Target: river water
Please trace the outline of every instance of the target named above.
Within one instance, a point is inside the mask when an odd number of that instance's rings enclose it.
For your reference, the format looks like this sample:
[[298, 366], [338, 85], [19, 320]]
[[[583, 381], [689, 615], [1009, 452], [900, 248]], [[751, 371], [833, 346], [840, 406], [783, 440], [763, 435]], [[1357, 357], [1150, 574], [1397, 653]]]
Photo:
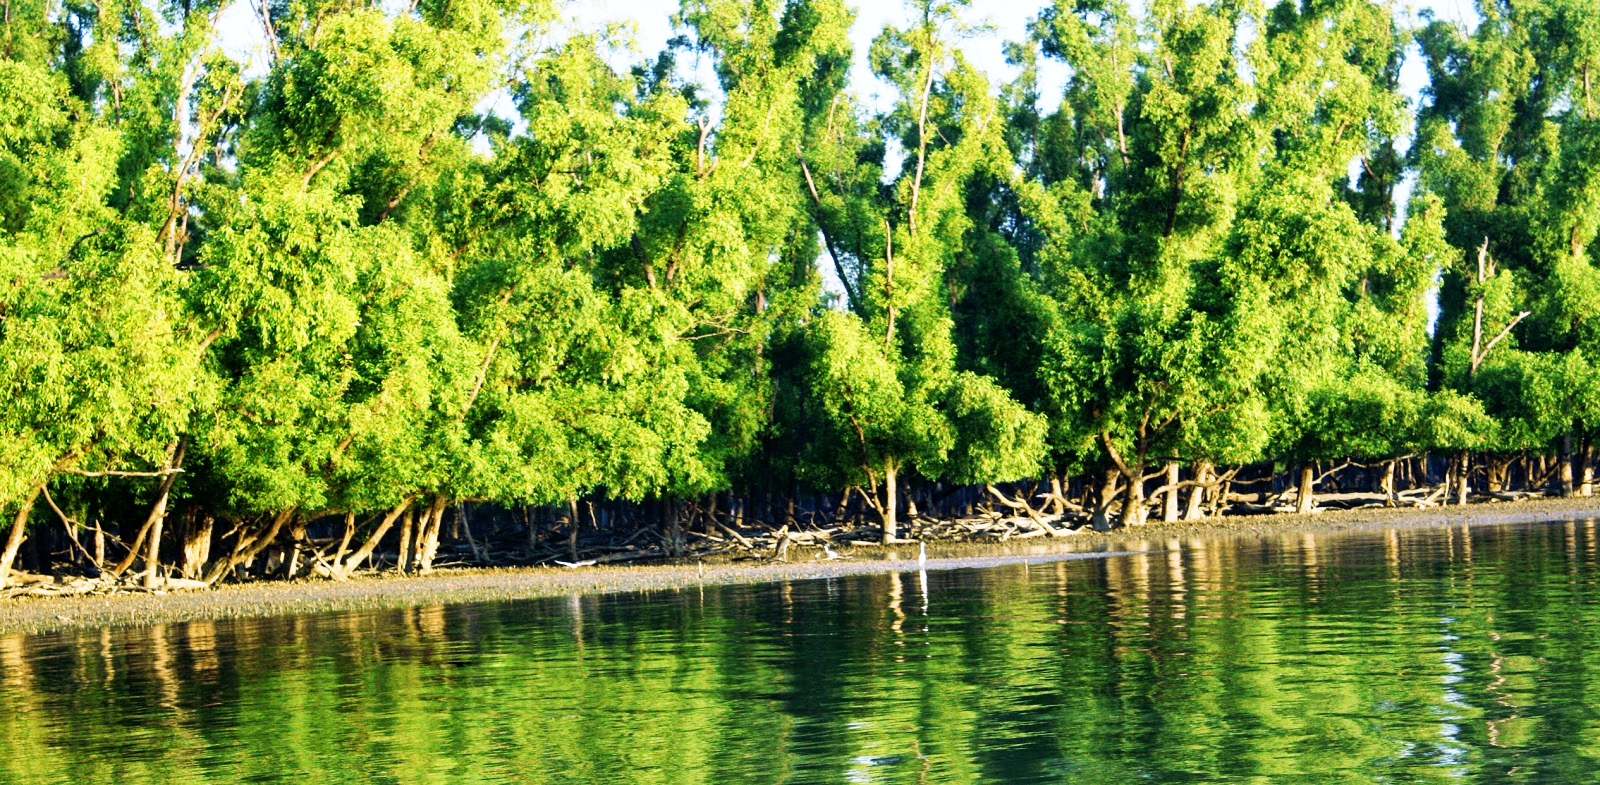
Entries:
[[1582, 783], [1600, 780], [1600, 535], [1594, 521], [1146, 544], [1152, 552], [1093, 559], [740, 586], [0, 638], [0, 782], [9, 783], [800, 783]]

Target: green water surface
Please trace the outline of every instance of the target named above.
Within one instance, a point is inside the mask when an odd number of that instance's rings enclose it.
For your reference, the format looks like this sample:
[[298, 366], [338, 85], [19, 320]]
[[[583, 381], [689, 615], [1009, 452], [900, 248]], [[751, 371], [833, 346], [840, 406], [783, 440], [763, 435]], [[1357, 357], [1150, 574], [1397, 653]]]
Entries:
[[700, 589], [0, 638], [0, 783], [866, 783], [1586, 783], [1600, 781], [1600, 535], [1593, 520], [1563, 523], [1272, 537], [1231, 543], [1154, 541], [1148, 553], [1083, 560]]

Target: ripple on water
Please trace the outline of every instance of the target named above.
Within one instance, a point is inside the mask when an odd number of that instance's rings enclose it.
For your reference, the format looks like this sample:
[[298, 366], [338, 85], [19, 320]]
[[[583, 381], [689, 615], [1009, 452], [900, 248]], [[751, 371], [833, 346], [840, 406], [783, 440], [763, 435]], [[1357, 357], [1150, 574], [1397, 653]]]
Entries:
[[1600, 711], [1590, 697], [1600, 665], [1600, 603], [1595, 603], [1592, 528], [1553, 524], [1438, 531], [1416, 529], [1200, 543], [1086, 559], [1016, 559], [987, 568], [930, 560], [929, 568], [763, 584], [349, 612], [0, 639], [1, 782], [532, 783], [786, 783], [1465, 782], [1572, 783], [1600, 779]]

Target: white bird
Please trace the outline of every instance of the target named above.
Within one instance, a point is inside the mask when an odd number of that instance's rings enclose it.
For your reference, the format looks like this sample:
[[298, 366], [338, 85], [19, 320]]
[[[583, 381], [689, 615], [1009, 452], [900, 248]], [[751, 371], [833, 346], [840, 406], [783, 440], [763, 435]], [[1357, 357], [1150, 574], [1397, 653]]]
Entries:
[[919, 541], [919, 553], [918, 560], [919, 566], [926, 566], [927, 559], [926, 556], [925, 541]]
[[832, 549], [832, 548], [825, 544], [823, 546], [825, 560], [841, 560], [846, 558]]
[[555, 560], [555, 564], [571, 569], [588, 566], [592, 566], [598, 563], [598, 559], [589, 559], [575, 562], [568, 562], [559, 560]]

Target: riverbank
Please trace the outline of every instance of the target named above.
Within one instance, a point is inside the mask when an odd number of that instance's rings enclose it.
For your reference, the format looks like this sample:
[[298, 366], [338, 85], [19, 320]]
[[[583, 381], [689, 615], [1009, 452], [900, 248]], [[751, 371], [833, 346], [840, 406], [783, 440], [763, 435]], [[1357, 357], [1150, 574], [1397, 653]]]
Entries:
[[1081, 531], [1064, 538], [986, 544], [929, 542], [926, 563], [919, 566], [917, 543], [892, 547], [860, 546], [842, 551], [835, 560], [817, 548], [793, 547], [786, 561], [746, 561], [576, 568], [454, 569], [420, 577], [365, 575], [346, 582], [320, 581], [266, 582], [226, 586], [204, 591], [104, 596], [26, 597], [0, 601], [0, 635], [41, 633], [64, 629], [147, 625], [202, 620], [232, 619], [616, 592], [673, 590], [710, 585], [746, 584], [919, 569], [950, 569], [1066, 559], [1111, 558], [1127, 552], [1165, 549], [1171, 541], [1275, 537], [1298, 533], [1331, 533], [1399, 527], [1418, 528], [1497, 524], [1600, 517], [1600, 497], [1541, 499], [1442, 508], [1329, 511], [1308, 515], [1241, 516], [1171, 524], [1160, 523], [1109, 532]]

